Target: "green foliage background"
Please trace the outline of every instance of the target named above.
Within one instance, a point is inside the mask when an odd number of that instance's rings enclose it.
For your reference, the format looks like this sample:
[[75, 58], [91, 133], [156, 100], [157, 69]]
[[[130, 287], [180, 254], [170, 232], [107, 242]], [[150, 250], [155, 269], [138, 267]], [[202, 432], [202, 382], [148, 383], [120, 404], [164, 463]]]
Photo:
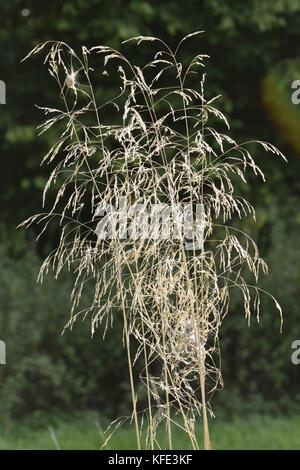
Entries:
[[[233, 138], [241, 141], [255, 138], [272, 142], [285, 153], [289, 161], [288, 165], [262, 153], [253, 147], [253, 155], [266, 174], [267, 183], [263, 184], [249, 176], [249, 185], [239, 188], [257, 209], [257, 225], [248, 219], [243, 222], [243, 229], [256, 238], [263, 256], [269, 264], [270, 276], [261, 282], [281, 303], [285, 318], [283, 333], [279, 334], [279, 318], [267, 300], [263, 305], [261, 321], [249, 329], [243, 316], [239, 298], [235, 298], [230, 315], [225, 321], [222, 331], [221, 345], [225, 390], [214, 395], [212, 402], [220, 412], [273, 412], [293, 410], [300, 404], [299, 376], [300, 368], [291, 364], [291, 342], [300, 337], [299, 314], [300, 259], [299, 158], [277, 126], [270, 121], [262, 104], [261, 89], [262, 80], [279, 63], [287, 58], [299, 60], [300, 0], [250, 0], [243, 2], [236, 0], [188, 0], [184, 2], [179, 0], [82, 0], [42, 2], [35, 0], [0, 0], [0, 79], [5, 81], [7, 88], [7, 104], [0, 107], [1, 187], [0, 288], [0, 338], [7, 342], [7, 365], [0, 367], [0, 419], [8, 421], [31, 413], [96, 409], [109, 416], [128, 413], [130, 398], [125, 355], [120, 324], [116, 321], [116, 329], [109, 333], [104, 343], [100, 331], [91, 340], [88, 323], [79, 323], [71, 333], [60, 334], [69, 314], [70, 274], [65, 274], [58, 282], [50, 279], [41, 287], [35, 283], [41, 258], [56, 244], [59, 232], [55, 226], [36, 245], [34, 230], [28, 233], [15, 229], [16, 225], [31, 214], [39, 212], [41, 205], [41, 193], [49, 170], [40, 166], [41, 158], [55, 138], [54, 132], [37, 138], [36, 126], [43, 118], [34, 105], [56, 105], [58, 93], [39, 57], [24, 63], [19, 62], [37, 43], [50, 39], [66, 41], [75, 49], [106, 43], [119, 49], [122, 40], [138, 34], [159, 36], [173, 46], [187, 33], [204, 29], [206, 34], [191, 42], [189, 52], [200, 52], [212, 56], [207, 65], [207, 95], [223, 94], [219, 104], [231, 122]], [[277, 78], [285, 90], [285, 116], [293, 115], [295, 129], [300, 118], [291, 107], [289, 72], [284, 70]], [[146, 60], [149, 49], [141, 47], [135, 54], [136, 61]], [[104, 98], [112, 92], [108, 85], [98, 90]]]

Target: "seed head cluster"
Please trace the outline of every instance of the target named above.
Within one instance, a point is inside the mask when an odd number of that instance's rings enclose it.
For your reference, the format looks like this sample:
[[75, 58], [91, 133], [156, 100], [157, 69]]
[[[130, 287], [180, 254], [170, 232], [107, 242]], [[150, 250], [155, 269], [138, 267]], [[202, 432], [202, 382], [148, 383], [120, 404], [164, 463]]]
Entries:
[[[40, 127], [41, 134], [54, 126], [61, 134], [42, 161], [52, 168], [44, 192], [44, 205], [49, 187], [58, 188], [52, 207], [43, 213], [32, 217], [22, 224], [43, 223], [43, 232], [55, 218], [62, 228], [58, 246], [46, 259], [41, 267], [40, 280], [52, 265], [57, 276], [66, 267], [75, 274], [71, 316], [66, 327], [71, 327], [79, 316], [90, 317], [92, 334], [101, 323], [107, 328], [115, 322], [123, 322], [138, 445], [142, 423], [148, 423], [146, 446], [153, 448], [157, 445], [156, 432], [158, 424], [166, 419], [170, 448], [172, 444], [171, 423], [180, 427], [187, 433], [194, 449], [199, 448], [195, 428], [196, 419], [199, 414], [204, 418], [204, 448], [209, 448], [207, 412], [211, 412], [208, 396], [223, 383], [219, 363], [219, 329], [229, 310], [232, 290], [238, 290], [242, 296], [245, 315], [249, 323], [253, 312], [259, 319], [261, 290], [256, 284], [260, 271], [268, 273], [254, 240], [230, 223], [231, 218], [256, 217], [252, 204], [235, 192], [236, 181], [240, 179], [245, 183], [249, 169], [264, 180], [263, 174], [248, 150], [251, 142], [239, 144], [218, 128], [230, 126], [225, 117], [215, 106], [216, 97], [207, 100], [205, 96], [206, 78], [203, 68], [206, 55], [198, 54], [187, 63], [183, 49], [186, 39], [201, 37], [202, 31], [184, 37], [173, 52], [161, 39], [139, 36], [131, 40], [139, 45], [147, 41], [157, 49], [152, 59], [143, 66], [134, 65], [124, 54], [107, 46], [83, 47], [80, 56], [63, 42], [47, 42], [35, 48], [29, 55], [48, 49], [45, 61], [59, 88], [60, 95], [58, 108], [43, 107], [47, 119]], [[96, 208], [102, 205], [115, 205], [120, 198], [125, 198], [128, 205], [148, 207], [152, 204], [166, 204], [172, 207], [179, 204], [203, 205], [205, 213], [200, 244], [186, 248], [184, 237], [154, 238], [117, 236], [110, 239], [97, 238], [96, 229], [100, 219]], [[118, 76], [120, 91], [106, 103], [102, 103], [96, 80], [100, 73], [89, 65], [90, 60], [96, 60], [96, 66], [105, 68], [101, 80]], [[139, 371], [148, 407], [142, 411], [137, 405], [138, 395], [132, 372], [142, 361], [144, 365]], [[80, 307], [80, 300], [86, 285], [94, 285], [93, 303], [83, 311]], [[257, 140], [256, 148], [285, 158], [272, 144]], [[253, 282], [249, 284], [246, 271], [253, 274]], [[120, 224], [115, 227], [120, 236], [124, 228]], [[281, 316], [281, 309], [276, 300], [271, 296]], [[138, 347], [133, 354], [132, 339]]]

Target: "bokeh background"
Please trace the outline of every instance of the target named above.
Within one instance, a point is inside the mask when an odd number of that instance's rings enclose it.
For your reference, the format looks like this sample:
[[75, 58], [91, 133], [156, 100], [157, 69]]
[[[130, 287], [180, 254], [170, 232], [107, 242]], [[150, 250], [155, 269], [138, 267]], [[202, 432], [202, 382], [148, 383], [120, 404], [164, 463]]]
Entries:
[[[103, 44], [119, 48], [123, 40], [139, 34], [161, 37], [173, 47], [185, 34], [204, 29], [206, 34], [188, 43], [192, 51], [208, 54], [206, 91], [211, 96], [222, 93], [217, 105], [230, 120], [232, 137], [240, 142], [255, 139], [271, 141], [287, 156], [288, 164], [253, 147], [253, 156], [266, 175], [267, 183], [249, 175], [249, 184], [238, 188], [257, 209], [257, 223], [245, 218], [241, 227], [257, 240], [261, 254], [269, 264], [270, 276], [261, 279], [261, 285], [278, 299], [284, 311], [284, 327], [281, 335], [278, 314], [268, 301], [264, 301], [260, 323], [253, 321], [249, 329], [243, 314], [242, 299], [235, 297], [221, 332], [222, 367], [225, 387], [213, 396], [212, 404], [216, 417], [216, 447], [245, 447], [267, 446], [300, 448], [300, 367], [291, 362], [292, 342], [300, 337], [299, 299], [300, 295], [300, 140], [300, 106], [292, 103], [292, 81], [300, 78], [300, 0], [294, 0], [163, 0], [71, 0], [44, 2], [36, 0], [0, 0], [0, 79], [6, 83], [7, 105], [0, 105], [1, 205], [0, 244], [0, 337], [7, 345], [7, 365], [0, 365], [0, 448], [54, 448], [53, 432], [60, 434], [60, 446], [91, 447], [99, 445], [103, 428], [108, 420], [130, 413], [130, 393], [125, 353], [122, 343], [121, 326], [109, 331], [104, 342], [100, 330], [91, 339], [89, 322], [78, 322], [72, 332], [60, 333], [68, 319], [72, 276], [65, 273], [57, 282], [50, 275], [43, 285], [35, 284], [42, 258], [58, 243], [59, 227], [54, 227], [36, 243], [37, 227], [27, 231], [15, 229], [18, 223], [41, 209], [42, 193], [49, 169], [40, 166], [41, 159], [56, 137], [55, 130], [38, 137], [36, 127], [44, 117], [36, 105], [55, 106], [60, 96], [39, 55], [21, 64], [21, 60], [36, 44], [49, 39], [62, 40], [78, 51], [83, 44], [88, 47]], [[147, 60], [148, 47], [138, 49], [138, 60]], [[112, 92], [109, 83], [98, 91], [104, 98]], [[130, 446], [124, 433], [120, 438], [119, 447]], [[225, 421], [229, 427], [224, 432], [218, 426]], [[231, 444], [221, 440], [232, 434]], [[275, 428], [279, 431], [275, 441], [272, 432]], [[70, 440], [70, 435], [76, 428], [78, 433]], [[256, 433], [257, 443], [251, 440]]]

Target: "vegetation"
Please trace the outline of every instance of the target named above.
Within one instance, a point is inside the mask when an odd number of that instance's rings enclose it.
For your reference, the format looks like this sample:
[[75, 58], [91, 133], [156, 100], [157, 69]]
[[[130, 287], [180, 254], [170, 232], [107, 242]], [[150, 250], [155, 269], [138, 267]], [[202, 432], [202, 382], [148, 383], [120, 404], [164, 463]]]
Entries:
[[[71, 417], [50, 417], [44, 416], [42, 420], [37, 416], [29, 422], [21, 422], [8, 433], [0, 438], [0, 449], [29, 450], [99, 450], [104, 442], [103, 435], [103, 429], [107, 423], [98, 413], [89, 413]], [[299, 431], [300, 420], [299, 415], [280, 417], [263, 416], [254, 414], [243, 418], [236, 417], [232, 420], [225, 422], [217, 420], [211, 425], [211, 434], [212, 450], [300, 450]], [[132, 450], [136, 445], [136, 437], [134, 427], [122, 426], [116, 432], [111, 439], [109, 445], [104, 449], [111, 450]], [[178, 429], [174, 429], [174, 449], [192, 449], [191, 443], [185, 434]], [[168, 449], [168, 442], [165, 430], [161, 428], [158, 433], [162, 449]]]
[[[299, 336], [298, 305], [300, 272], [298, 260], [300, 251], [299, 231], [299, 156], [295, 145], [292, 150], [290, 144], [297, 141], [297, 135], [291, 136], [291, 129], [298, 129], [298, 114], [290, 100], [290, 80], [298, 77], [296, 60], [300, 20], [298, 0], [232, 2], [212, 1], [167, 2], [125, 0], [112, 2], [101, 0], [52, 2], [46, 6], [35, 0], [25, 2], [2, 0], [1, 5], [1, 25], [0, 40], [2, 59], [0, 79], [7, 83], [7, 105], [1, 105], [0, 124], [2, 161], [6, 163], [1, 180], [2, 229], [1, 234], [0, 338], [8, 344], [8, 364], [0, 369], [1, 424], [12, 425], [12, 420], [39, 410], [50, 411], [96, 408], [105, 415], [129, 414], [130, 406], [130, 393], [123, 349], [120, 343], [121, 331], [113, 333], [110, 341], [101, 343], [102, 332], [98, 331], [92, 341], [87, 323], [77, 323], [71, 334], [60, 335], [68, 309], [67, 297], [74, 279], [65, 272], [59, 283], [49, 280], [42, 286], [33, 284], [42, 258], [58, 245], [60, 228], [54, 223], [47, 235], [40, 238], [37, 250], [33, 242], [37, 234], [35, 226], [27, 235], [14, 227], [31, 213], [39, 212], [41, 190], [45, 184], [49, 168], [40, 166], [41, 157], [58, 138], [59, 133], [52, 130], [37, 139], [35, 129], [40, 121], [40, 111], [31, 105], [47, 103], [54, 107], [57, 101], [56, 92], [49, 80], [46, 67], [41, 70], [39, 61], [19, 62], [39, 42], [56, 38], [70, 44], [75, 51], [83, 44], [88, 48], [96, 44], [107, 44], [119, 50], [121, 41], [132, 35], [160, 35], [173, 49], [181, 37], [190, 32], [203, 29], [208, 32], [201, 37], [201, 48], [196, 40], [188, 46], [190, 54], [202, 52], [211, 56], [212, 61], [207, 63], [207, 100], [221, 93], [219, 107], [224, 110], [230, 121], [232, 134], [239, 142], [257, 139], [274, 143], [289, 159], [288, 167], [279, 160], [266, 158], [253, 144], [249, 150], [268, 178], [268, 185], [258, 185], [250, 174], [248, 189], [237, 183], [237, 192], [246, 196], [256, 208], [257, 224], [247, 218], [237, 226], [256, 240], [261, 255], [269, 265], [270, 275], [259, 284], [278, 299], [285, 313], [283, 333], [279, 334], [271, 304], [266, 300], [262, 302], [260, 323], [247, 328], [241, 314], [242, 306], [238, 296], [233, 296], [230, 313], [223, 323], [221, 332], [224, 391], [215, 393], [213, 399], [227, 415], [252, 411], [259, 413], [275, 413], [296, 410], [300, 400], [298, 385], [298, 369], [290, 362], [291, 344]], [[102, 79], [98, 93], [104, 101], [111, 98], [117, 82]], [[137, 62], [144, 64], [150, 50], [142, 47], [136, 55]], [[142, 410], [147, 404], [147, 396], [138, 389]], [[82, 301], [88, 306], [93, 293], [90, 289]], [[280, 65], [288, 57], [294, 69]], [[49, 190], [50, 199], [55, 197], [56, 186]], [[87, 362], [93, 364], [93, 375], [86, 366]]]
[[[61, 101], [55, 109], [47, 107], [42, 108], [48, 117], [41, 126], [41, 134], [62, 123], [63, 127], [60, 136], [44, 157], [42, 163], [55, 164], [43, 192], [43, 206], [50, 187], [58, 182], [56, 197], [50, 210], [28, 218], [20, 226], [43, 223], [42, 234], [55, 219], [62, 226], [59, 244], [45, 259], [39, 274], [40, 280], [53, 266], [56, 279], [66, 266], [75, 276], [71, 298], [73, 302], [71, 316], [67, 326], [72, 327], [79, 315], [86, 317], [90, 314], [92, 335], [99, 325], [111, 326], [122, 319], [123, 332], [127, 355], [137, 446], [141, 449], [141, 437], [133, 370], [137, 358], [143, 357], [144, 362], [140, 375], [147, 392], [147, 409], [144, 413], [149, 424], [146, 442], [153, 449], [157, 439], [157, 428], [165, 419], [169, 446], [172, 450], [172, 424], [185, 430], [194, 449], [199, 448], [195, 424], [197, 415], [203, 415], [204, 449], [210, 449], [207, 410], [207, 386], [213, 393], [222, 382], [221, 370], [215, 357], [219, 354], [219, 330], [229, 310], [232, 290], [239, 290], [243, 299], [243, 310], [249, 326], [253, 310], [259, 322], [261, 295], [266, 294], [273, 300], [282, 320], [281, 307], [273, 296], [256, 285], [260, 272], [268, 274], [268, 267], [261, 257], [256, 244], [249, 235], [229, 223], [234, 216], [255, 218], [255, 211], [250, 202], [235, 193], [236, 177], [244, 183], [248, 168], [265, 181], [263, 173], [247, 149], [252, 141], [241, 144], [212, 127], [216, 117], [229, 126], [225, 116], [212, 104], [218, 97], [205, 99], [205, 74], [199, 72], [207, 55], [197, 53], [184, 68], [180, 59], [188, 54], [182, 50], [186, 40], [200, 36], [203, 30], [185, 35], [173, 51], [163, 40], [150, 36], [138, 36], [125, 41], [157, 43], [158, 47], [152, 59], [142, 66], [137, 66], [118, 50], [102, 45], [82, 49], [82, 58], [67, 44], [59, 42], [46, 42], [35, 47], [25, 58], [48, 49], [44, 62], [59, 87]], [[110, 60], [117, 60], [121, 91], [108, 101], [99, 103], [93, 79], [99, 68], [91, 67], [91, 53], [104, 55], [104, 76], [111, 74], [105, 67]], [[91, 306], [79, 309], [82, 293], [91, 282], [95, 286]], [[264, 141], [253, 141], [267, 151], [286, 159], [275, 146]], [[131, 342], [133, 336], [139, 346], [133, 360]], [[111, 108], [115, 108], [121, 116], [110, 123]], [[245, 276], [245, 266], [255, 278], [248, 283]], [[170, 417], [175, 409], [180, 414], [181, 422]], [[161, 371], [153, 375], [153, 368]]]

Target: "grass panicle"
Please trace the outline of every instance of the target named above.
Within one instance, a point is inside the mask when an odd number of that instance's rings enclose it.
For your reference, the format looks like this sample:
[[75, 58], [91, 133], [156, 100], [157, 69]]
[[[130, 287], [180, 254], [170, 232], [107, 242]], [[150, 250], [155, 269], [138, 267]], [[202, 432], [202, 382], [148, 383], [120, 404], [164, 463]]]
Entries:
[[[244, 312], [249, 324], [253, 312], [259, 320], [260, 298], [265, 293], [257, 285], [259, 272], [267, 273], [267, 265], [260, 257], [256, 244], [248, 235], [229, 223], [232, 217], [255, 217], [255, 210], [248, 201], [235, 193], [235, 183], [239, 177], [244, 183], [249, 169], [264, 180], [264, 175], [249, 152], [250, 141], [238, 145], [232, 137], [216, 129], [229, 127], [226, 117], [214, 106], [217, 97], [207, 100], [205, 96], [206, 78], [203, 67], [208, 56], [197, 54], [187, 65], [180, 62], [188, 38], [200, 38], [202, 31], [185, 36], [174, 52], [161, 39], [140, 36], [132, 39], [126, 48], [150, 42], [155, 52], [149, 63], [138, 67], [122, 53], [108, 46], [83, 47], [79, 55], [64, 42], [48, 42], [38, 46], [27, 56], [46, 51], [44, 63], [58, 86], [58, 108], [41, 107], [46, 117], [39, 129], [41, 134], [54, 126], [60, 135], [42, 161], [52, 169], [44, 190], [43, 203], [47, 206], [47, 194], [51, 186], [57, 191], [52, 206], [40, 214], [27, 219], [22, 225], [42, 223], [42, 234], [56, 218], [62, 228], [58, 247], [45, 259], [40, 272], [40, 281], [52, 266], [57, 277], [65, 267], [75, 273], [71, 315], [66, 327], [70, 329], [79, 316], [90, 316], [92, 334], [101, 323], [107, 328], [115, 321], [122, 321], [124, 326], [124, 342], [127, 352], [135, 428], [138, 447], [158, 448], [156, 432], [161, 422], [165, 422], [169, 448], [172, 448], [172, 429], [177, 425], [186, 433], [194, 450], [203, 446], [198, 442], [196, 425], [198, 414], [203, 417], [204, 449], [210, 449], [208, 414], [213, 415], [210, 405], [210, 394], [223, 385], [219, 361], [219, 331], [223, 320], [229, 311], [232, 288], [240, 290], [244, 304]], [[145, 209], [162, 206], [170, 209], [176, 223], [169, 228], [171, 232], [148, 236], [154, 225], [145, 223]], [[193, 243], [187, 247], [180, 217], [176, 217], [176, 210], [183, 205], [192, 207]], [[97, 80], [114, 80], [120, 91], [105, 103], [101, 102], [101, 90], [97, 86]], [[147, 408], [143, 411], [138, 405], [138, 391], [133, 372], [142, 359], [144, 366], [139, 372], [141, 383], [145, 388]], [[94, 302], [86, 309], [80, 309], [80, 300], [86, 284], [94, 283]], [[115, 208], [124, 200], [127, 208], [126, 223], [115, 221]], [[262, 150], [284, 158], [279, 150], [267, 142], [257, 141]], [[197, 231], [196, 207], [202, 207], [201, 228]], [[103, 225], [103, 206], [111, 215], [110, 221]], [[148, 426], [146, 441], [141, 443], [141, 426]], [[248, 284], [246, 270], [253, 274], [253, 282]], [[271, 296], [279, 313], [282, 320], [279, 303]], [[132, 339], [139, 348], [133, 350]]]

